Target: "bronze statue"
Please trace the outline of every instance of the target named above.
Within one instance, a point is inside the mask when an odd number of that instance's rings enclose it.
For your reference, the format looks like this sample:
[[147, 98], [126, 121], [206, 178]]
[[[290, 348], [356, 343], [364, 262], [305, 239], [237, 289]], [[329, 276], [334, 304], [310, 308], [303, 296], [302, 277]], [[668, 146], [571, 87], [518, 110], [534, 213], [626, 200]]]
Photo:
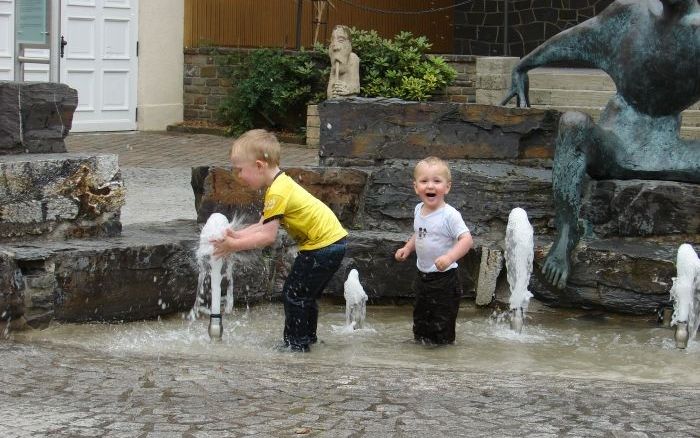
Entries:
[[357, 55], [352, 50], [350, 35], [350, 31], [346, 26], [338, 25], [333, 29], [329, 49], [329, 55], [331, 63], [331, 70], [327, 90], [327, 98], [355, 96], [360, 93], [360, 80], [359, 71], [360, 61]]
[[522, 59], [513, 70], [511, 88], [502, 105], [516, 97], [520, 107], [528, 107], [528, 70], [556, 62], [573, 62], [601, 69], [610, 75], [617, 87], [617, 93], [608, 103], [597, 125], [588, 115], [578, 112], [565, 112], [560, 119], [553, 166], [553, 187], [558, 235], [545, 260], [542, 271], [548, 282], [563, 289], [570, 273], [570, 256], [582, 233], [579, 217], [583, 181], [587, 174], [596, 179], [650, 179], [700, 183], [700, 141], [680, 139], [680, 113], [700, 99], [700, 6], [697, 0], [617, 0], [598, 15], [551, 38]]

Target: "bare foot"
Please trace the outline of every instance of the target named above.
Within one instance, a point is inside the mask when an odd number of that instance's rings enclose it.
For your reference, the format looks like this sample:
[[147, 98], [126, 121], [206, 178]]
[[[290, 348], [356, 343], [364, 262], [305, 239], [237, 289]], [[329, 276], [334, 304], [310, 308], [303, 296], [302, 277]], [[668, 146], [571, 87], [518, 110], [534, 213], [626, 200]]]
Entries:
[[565, 287], [570, 268], [567, 251], [567, 240], [561, 233], [547, 255], [544, 264], [542, 268], [542, 272], [547, 280], [553, 285], [559, 289], [563, 289]]

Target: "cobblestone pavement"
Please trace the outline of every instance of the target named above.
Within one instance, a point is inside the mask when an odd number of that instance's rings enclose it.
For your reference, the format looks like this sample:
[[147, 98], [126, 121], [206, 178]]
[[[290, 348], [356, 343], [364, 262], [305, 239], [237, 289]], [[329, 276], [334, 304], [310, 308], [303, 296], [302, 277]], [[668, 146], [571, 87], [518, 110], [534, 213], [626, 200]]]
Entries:
[[415, 368], [354, 367], [310, 362], [299, 356], [257, 362], [235, 361], [228, 362], [169, 358], [118, 357], [70, 348], [0, 342], [1, 398], [0, 437], [48, 436], [57, 437], [275, 437], [294, 436], [355, 437], [480, 437], [673, 437], [698, 436], [700, 428], [700, 389], [663, 384], [636, 384], [606, 381], [423, 369], [417, 363]]
[[[412, 368], [323, 362], [306, 355], [276, 354], [253, 361], [243, 358], [225, 360], [203, 358], [123, 356], [46, 343], [27, 344], [0, 339], [0, 437], [288, 437], [298, 436], [353, 437], [525, 437], [700, 437], [700, 388], [679, 383], [638, 383], [503, 373], [508, 364], [498, 364], [481, 372], [428, 368], [417, 362]], [[181, 205], [191, 214], [190, 199], [163, 203], [163, 198], [177, 198], [186, 193], [190, 166], [225, 163], [229, 139], [201, 135], [128, 133], [120, 134], [71, 134], [67, 141], [69, 151], [117, 153], [134, 196], [126, 200], [133, 210], [130, 221], [148, 219], [143, 210], [154, 210], [158, 218]], [[286, 165], [314, 164], [315, 151], [285, 146]], [[154, 192], [152, 186], [163, 182], [165, 192]]]
[[[158, 168], [202, 166], [207, 165], [228, 165], [228, 154], [232, 139], [213, 135], [173, 133], [169, 132], [146, 132], [135, 131], [119, 133], [72, 133], [65, 139], [68, 152], [109, 153], [118, 154], [120, 167], [153, 167]], [[318, 149], [311, 149], [289, 144], [282, 144], [282, 165], [288, 166], [297, 165], [314, 165], [318, 163]]]

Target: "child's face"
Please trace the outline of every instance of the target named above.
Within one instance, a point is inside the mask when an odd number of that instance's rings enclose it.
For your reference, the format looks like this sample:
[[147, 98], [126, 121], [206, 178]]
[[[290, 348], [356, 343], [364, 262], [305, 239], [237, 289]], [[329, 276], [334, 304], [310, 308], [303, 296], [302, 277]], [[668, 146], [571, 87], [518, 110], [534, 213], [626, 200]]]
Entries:
[[231, 155], [232, 170], [233, 174], [245, 185], [255, 190], [259, 189], [263, 186], [265, 181], [264, 177], [265, 175], [264, 171], [268, 164], [260, 160], [255, 160], [245, 157]]
[[445, 202], [444, 198], [451, 188], [451, 183], [448, 179], [444, 166], [440, 165], [420, 164], [416, 169], [415, 173], [414, 188], [416, 193], [424, 204], [425, 208], [429, 211], [435, 210], [443, 206]]

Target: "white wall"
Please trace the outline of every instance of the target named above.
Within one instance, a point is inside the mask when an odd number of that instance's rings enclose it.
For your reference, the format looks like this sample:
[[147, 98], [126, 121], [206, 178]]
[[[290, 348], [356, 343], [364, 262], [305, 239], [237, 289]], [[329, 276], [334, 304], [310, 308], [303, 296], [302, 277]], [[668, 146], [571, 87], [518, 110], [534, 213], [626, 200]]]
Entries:
[[138, 97], [138, 130], [164, 130], [169, 125], [183, 120], [183, 78], [184, 60], [183, 49], [184, 27], [184, 0], [141, 0], [139, 4], [139, 64]]
[[14, 80], [14, 51], [15, 47], [14, 32], [14, 10], [15, 6], [13, 0], [0, 0], [0, 80]]

